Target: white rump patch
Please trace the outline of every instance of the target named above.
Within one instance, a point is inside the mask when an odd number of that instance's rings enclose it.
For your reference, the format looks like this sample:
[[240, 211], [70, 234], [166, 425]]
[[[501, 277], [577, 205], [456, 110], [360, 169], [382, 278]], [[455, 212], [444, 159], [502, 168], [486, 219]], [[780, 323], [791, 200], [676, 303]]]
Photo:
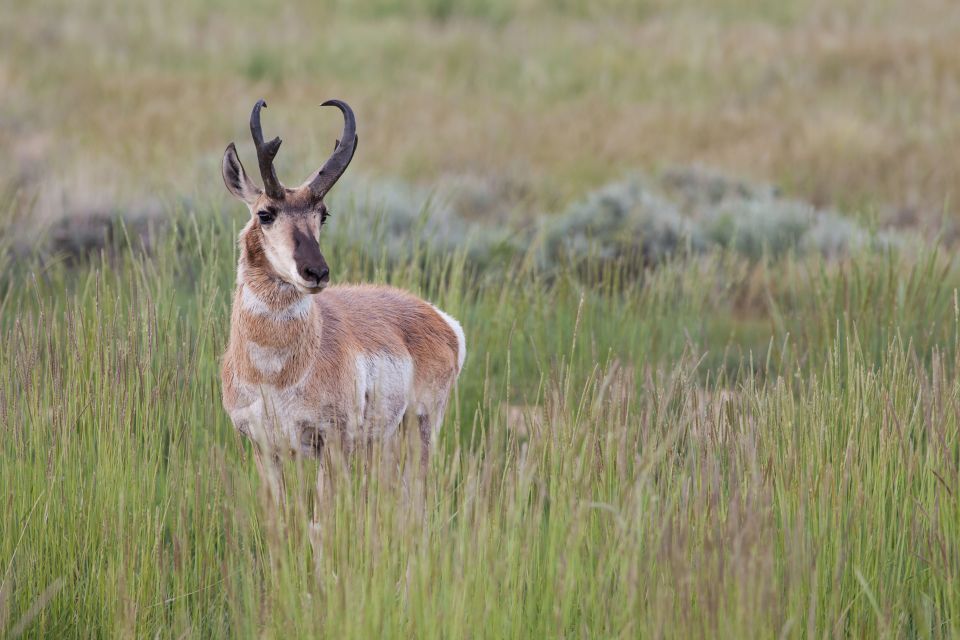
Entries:
[[248, 344], [248, 352], [253, 366], [263, 373], [269, 375], [276, 375], [282, 370], [289, 356], [289, 350], [285, 348], [279, 349], [271, 347], [263, 347], [254, 342], [250, 341]]
[[278, 310], [273, 310], [248, 287], [244, 285], [241, 297], [241, 302], [245, 310], [255, 315], [263, 317], [270, 317], [278, 321], [304, 320], [308, 315], [313, 302], [310, 296], [303, 296], [286, 308]]
[[434, 309], [448, 325], [454, 333], [457, 339], [458, 345], [457, 361], [458, 367], [458, 373], [462, 369], [466, 355], [466, 342], [464, 333], [462, 327], [458, 321], [448, 314], [435, 306], [431, 305]]

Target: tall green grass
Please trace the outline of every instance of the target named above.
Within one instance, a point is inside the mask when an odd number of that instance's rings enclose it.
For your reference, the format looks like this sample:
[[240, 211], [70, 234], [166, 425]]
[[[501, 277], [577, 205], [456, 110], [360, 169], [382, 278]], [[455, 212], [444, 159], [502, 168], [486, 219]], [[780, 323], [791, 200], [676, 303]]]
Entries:
[[219, 402], [218, 358], [226, 342], [238, 222], [208, 213], [179, 215], [168, 229], [156, 231], [148, 253], [133, 245], [84, 260], [9, 263], [0, 281], [0, 605], [0, 631], [12, 636], [419, 637], [946, 637], [960, 635], [960, 465], [956, 272], [944, 256], [864, 253], [831, 265], [798, 257], [758, 263], [719, 253], [666, 264], [637, 278], [620, 278], [616, 270], [538, 273], [535, 259], [495, 272], [478, 272], [460, 255], [441, 255], [417, 241], [401, 261], [356, 252], [336, 229], [322, 242], [337, 280], [375, 280], [412, 288], [462, 320], [470, 351], [429, 472], [425, 502], [411, 482], [360, 460], [332, 469], [330, 489], [317, 510], [313, 496], [315, 463], [290, 461], [287, 505], [274, 509], [254, 469], [249, 444], [235, 434]]

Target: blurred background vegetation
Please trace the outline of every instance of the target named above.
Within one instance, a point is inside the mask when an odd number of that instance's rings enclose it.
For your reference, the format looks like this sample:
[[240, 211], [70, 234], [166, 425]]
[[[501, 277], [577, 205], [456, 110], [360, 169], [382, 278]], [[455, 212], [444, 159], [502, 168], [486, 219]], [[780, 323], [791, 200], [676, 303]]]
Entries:
[[793, 199], [855, 215], [871, 226], [918, 228], [951, 235], [956, 185], [960, 183], [960, 76], [960, 5], [950, 0], [593, 0], [375, 0], [272, 3], [258, 0], [174, 0], [157, 4], [114, 0], [6, 0], [0, 16], [0, 150], [0, 185], [20, 196], [15, 209], [35, 224], [124, 212], [133, 218], [157, 215], [171, 198], [225, 205], [218, 160], [227, 142], [236, 140], [249, 167], [253, 157], [246, 124], [253, 101], [266, 97], [265, 129], [287, 140], [278, 160], [280, 176], [295, 184], [327, 155], [340, 125], [336, 114], [316, 107], [332, 95], [350, 101], [359, 117], [361, 144], [351, 172], [351, 184], [401, 180], [404, 191], [468, 182], [468, 197], [453, 212], [481, 225], [518, 224], [562, 212], [587, 194], [638, 170], [657, 176], [664, 170], [700, 164], [741, 179], [772, 185]]

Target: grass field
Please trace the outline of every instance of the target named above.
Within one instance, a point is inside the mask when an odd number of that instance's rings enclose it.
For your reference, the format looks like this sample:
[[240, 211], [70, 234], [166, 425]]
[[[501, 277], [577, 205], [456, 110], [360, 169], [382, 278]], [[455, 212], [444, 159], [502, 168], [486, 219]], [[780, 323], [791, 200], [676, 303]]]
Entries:
[[[463, 320], [472, 350], [430, 474], [425, 516], [403, 488], [358, 468], [335, 484], [335, 506], [322, 511], [322, 556], [315, 555], [308, 533], [313, 470], [307, 462], [295, 467], [288, 512], [277, 514], [260, 488], [247, 444], [236, 435], [219, 405], [218, 356], [225, 344], [236, 224], [184, 217], [150, 257], [128, 252], [81, 269], [60, 262], [38, 270], [9, 265], [2, 306], [0, 483], [8, 516], [0, 520], [4, 576], [0, 624], [45, 635], [226, 636], [326, 635], [420, 637], [666, 636], [950, 636], [959, 633], [958, 388], [956, 271], [940, 256], [859, 255], [838, 266], [790, 259], [766, 268], [723, 254], [666, 266], [632, 282], [618, 282], [615, 273], [587, 286], [565, 272], [547, 282], [534, 268], [495, 278], [469, 272], [456, 257], [431, 255], [425, 248], [390, 270], [330, 239], [338, 279], [389, 281], [424, 293]], [[742, 301], [753, 296], [768, 317], [752, 321], [757, 350], [746, 351]]]
[[[954, 191], [959, 183], [960, 13], [952, 2], [668, 2], [443, 0], [324, 2], [273, 12], [260, 2], [80, 3], [12, 1], [0, 15], [0, 145], [9, 161], [0, 174], [0, 363], [0, 637], [729, 637], [960, 638], [960, 271], [953, 257]], [[356, 106], [362, 140], [347, 181], [334, 192], [332, 221], [321, 242], [336, 281], [382, 281], [414, 290], [461, 319], [469, 353], [428, 474], [425, 503], [414, 485], [358, 460], [333, 471], [329, 500], [314, 511], [315, 462], [289, 462], [286, 507], [273, 507], [253, 465], [250, 444], [235, 433], [220, 404], [219, 357], [225, 347], [242, 208], [222, 194], [218, 156], [234, 138], [248, 167], [255, 165], [244, 126], [254, 99], [266, 96], [265, 129], [285, 136], [278, 172], [291, 183], [329, 152], [336, 118], [311, 106], [335, 94]], [[700, 163], [781, 186], [792, 201], [752, 195], [690, 211], [642, 187], [618, 220], [623, 175]], [[458, 217], [431, 219], [433, 186], [453, 182], [473, 195], [449, 200]], [[614, 222], [587, 233], [575, 226], [595, 209]], [[76, 240], [75, 218], [100, 220], [89, 242]], [[862, 239], [829, 249], [810, 229]], [[499, 225], [521, 240], [499, 245], [489, 237]], [[377, 206], [362, 196], [367, 189], [392, 194]], [[816, 225], [793, 210], [814, 203]], [[554, 240], [584, 233], [581, 245]]]

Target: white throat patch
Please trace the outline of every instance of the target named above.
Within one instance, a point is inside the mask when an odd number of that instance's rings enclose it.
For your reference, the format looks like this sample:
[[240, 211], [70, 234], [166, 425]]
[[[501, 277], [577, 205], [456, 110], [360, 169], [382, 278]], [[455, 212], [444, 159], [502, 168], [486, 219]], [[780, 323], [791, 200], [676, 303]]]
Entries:
[[263, 347], [254, 342], [250, 341], [248, 344], [248, 352], [252, 365], [265, 375], [275, 375], [281, 372], [288, 359], [291, 351], [287, 348]]

